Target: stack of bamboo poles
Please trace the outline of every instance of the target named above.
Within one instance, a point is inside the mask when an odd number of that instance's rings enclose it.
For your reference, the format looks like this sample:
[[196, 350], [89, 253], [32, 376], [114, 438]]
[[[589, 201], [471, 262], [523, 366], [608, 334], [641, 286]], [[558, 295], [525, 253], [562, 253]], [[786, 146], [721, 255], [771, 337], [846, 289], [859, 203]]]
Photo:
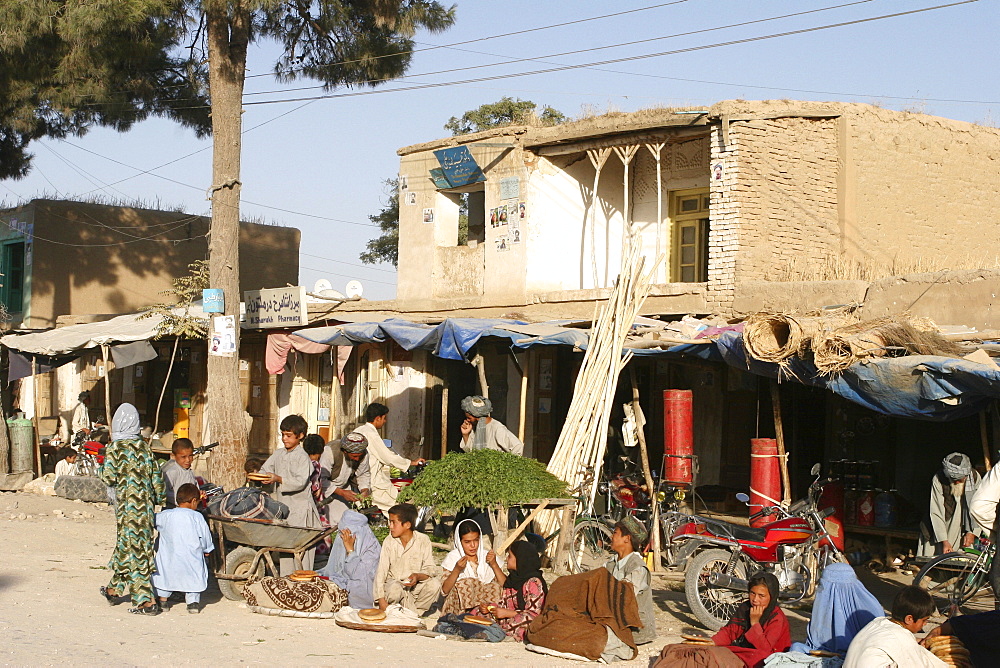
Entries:
[[[574, 392], [564, 426], [547, 469], [574, 489], [581, 485], [588, 467], [594, 470], [593, 482], [583, 491], [588, 509], [592, 509], [608, 439], [608, 426], [619, 375], [631, 358], [631, 353], [621, 355], [627, 336], [648, 294], [655, 267], [643, 274], [643, 259], [638, 241], [627, 240], [624, 246], [621, 272], [606, 303], [598, 307], [587, 350], [575, 383]], [[553, 513], [541, 521], [547, 534], [553, 532], [558, 516]]]

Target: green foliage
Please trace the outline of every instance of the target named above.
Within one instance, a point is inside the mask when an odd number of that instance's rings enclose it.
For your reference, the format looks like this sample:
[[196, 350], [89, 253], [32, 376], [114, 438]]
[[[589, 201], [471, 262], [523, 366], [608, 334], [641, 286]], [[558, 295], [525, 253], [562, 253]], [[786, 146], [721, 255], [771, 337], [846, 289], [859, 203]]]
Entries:
[[371, 221], [379, 225], [382, 235], [367, 242], [367, 251], [360, 255], [361, 261], [366, 264], [390, 263], [394, 266], [398, 266], [399, 195], [398, 179], [385, 179], [384, 184], [388, 199], [379, 213], [368, 216]]
[[150, 116], [166, 116], [194, 129], [202, 137], [210, 131], [204, 63], [183, 50], [182, 40], [188, 31], [177, 0], [9, 0], [0, 3], [0, 178], [20, 178], [28, 173], [32, 156], [26, 151], [30, 142], [43, 137], [63, 137], [82, 134], [92, 125], [103, 125], [122, 131]]
[[156, 338], [171, 336], [183, 338], [203, 338], [207, 335], [209, 323], [207, 319], [191, 315], [190, 310], [192, 304], [202, 297], [202, 290], [209, 287], [209, 276], [208, 261], [198, 260], [188, 265], [189, 274], [173, 280], [173, 288], [160, 293], [177, 298], [175, 303], [161, 303], [141, 308], [144, 313], [139, 318], [147, 318], [156, 315], [160, 316], [161, 320], [157, 327], [158, 332]]
[[569, 496], [566, 484], [544, 469], [544, 465], [536, 460], [498, 451], [484, 449], [465, 453], [450, 453], [440, 460], [429, 463], [426, 469], [409, 485], [401, 490], [398, 499], [420, 505], [433, 505], [444, 511], [456, 510], [462, 507], [484, 508], [500, 504], [510, 506], [541, 498], [564, 498]]
[[482, 105], [476, 109], [465, 112], [461, 117], [452, 117], [443, 127], [455, 136], [477, 132], [492, 128], [514, 125], [532, 124], [536, 122], [544, 126], [556, 125], [569, 120], [564, 114], [549, 106], [543, 106], [540, 112], [536, 112], [537, 104], [528, 100], [515, 99], [505, 96], [496, 102]]

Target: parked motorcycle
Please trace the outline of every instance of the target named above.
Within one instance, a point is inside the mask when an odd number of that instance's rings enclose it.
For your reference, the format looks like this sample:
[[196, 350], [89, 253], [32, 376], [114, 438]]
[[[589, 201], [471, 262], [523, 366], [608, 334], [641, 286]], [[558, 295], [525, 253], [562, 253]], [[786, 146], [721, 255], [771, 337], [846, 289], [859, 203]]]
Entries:
[[[841, 542], [832, 536], [826, 521], [835, 509], [818, 510], [817, 501], [826, 481], [820, 482], [818, 463], [811, 469], [814, 479], [806, 498], [785, 509], [779, 506], [762, 508], [749, 519], [777, 515], [779, 519], [757, 528], [682, 513], [676, 510], [666, 510], [662, 518], [668, 562], [674, 565], [686, 564], [685, 591], [688, 604], [699, 621], [713, 630], [719, 629], [729, 621], [747, 594], [747, 577], [758, 571], [765, 570], [775, 574], [781, 587], [779, 597], [786, 601], [797, 601], [812, 594], [822, 569], [833, 561], [844, 561]], [[740, 493], [737, 498], [749, 505], [749, 496]]]

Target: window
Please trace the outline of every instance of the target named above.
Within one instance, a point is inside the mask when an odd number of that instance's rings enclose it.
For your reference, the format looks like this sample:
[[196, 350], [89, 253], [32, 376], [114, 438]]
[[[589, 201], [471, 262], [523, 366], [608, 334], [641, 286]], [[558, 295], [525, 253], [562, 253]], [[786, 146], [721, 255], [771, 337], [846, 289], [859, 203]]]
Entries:
[[709, 208], [710, 198], [707, 191], [681, 191], [673, 193], [671, 197], [671, 214], [673, 237], [671, 256], [672, 282], [705, 282], [707, 278], [708, 256]]
[[25, 266], [25, 242], [7, 243], [3, 246], [2, 261], [2, 290], [0, 290], [0, 297], [10, 313], [19, 313], [23, 311], [23, 297]]

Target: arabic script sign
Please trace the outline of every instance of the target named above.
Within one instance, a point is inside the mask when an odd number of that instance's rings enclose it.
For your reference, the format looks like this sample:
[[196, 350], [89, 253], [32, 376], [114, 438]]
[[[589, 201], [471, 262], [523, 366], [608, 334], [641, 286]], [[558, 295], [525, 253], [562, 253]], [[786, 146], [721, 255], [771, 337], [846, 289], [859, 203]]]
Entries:
[[464, 186], [479, 182], [485, 181], [486, 177], [466, 146], [461, 146], [433, 151], [440, 165], [445, 177], [452, 187]]
[[245, 320], [241, 327], [252, 329], [261, 328], [276, 328], [308, 325], [308, 318], [305, 287], [296, 286], [294, 287], [278, 288], [244, 292]]

